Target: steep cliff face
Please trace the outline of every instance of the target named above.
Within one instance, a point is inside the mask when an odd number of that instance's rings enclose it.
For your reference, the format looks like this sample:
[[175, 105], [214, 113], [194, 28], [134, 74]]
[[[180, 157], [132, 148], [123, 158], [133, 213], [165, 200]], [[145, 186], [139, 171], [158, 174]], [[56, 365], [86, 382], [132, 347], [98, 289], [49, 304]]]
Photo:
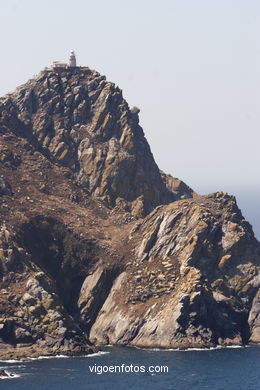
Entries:
[[0, 249], [0, 357], [5, 357], [59, 353], [74, 354], [95, 351], [95, 344], [111, 343], [144, 346], [175, 347], [210, 346], [259, 342], [259, 272], [260, 250], [250, 225], [245, 221], [233, 197], [223, 193], [200, 196], [180, 180], [159, 171], [138, 121], [138, 108], [130, 110], [119, 89], [96, 72], [85, 67], [56, 72], [46, 71], [0, 100], [0, 212], [1, 216]]
[[[85, 335], [69, 313], [69, 303], [64, 299], [65, 295], [61, 294], [58, 275], [53, 278], [55, 271], [51, 272], [57, 264], [48, 265], [48, 257], [43, 257], [47, 264], [41, 265], [41, 257], [48, 254], [39, 252], [34, 256], [26, 251], [26, 245], [22, 247], [14, 240], [11, 233], [6, 227], [2, 227], [0, 243], [1, 275], [0, 336], [3, 346], [0, 341], [0, 357], [8, 358], [32, 355], [60, 353], [73, 354], [90, 352], [96, 349], [89, 346]], [[63, 277], [63, 287], [69, 293], [73, 292], [66, 277]], [[39, 246], [40, 250], [41, 244], [34, 242], [35, 237], [33, 234], [29, 239], [32, 246]], [[42, 225], [40, 229], [42, 234], [46, 226]], [[44, 247], [46, 251], [50, 243], [46, 242]], [[51, 230], [44, 235], [52, 235]], [[72, 264], [68, 265], [71, 273]], [[77, 270], [78, 278], [81, 270]], [[56, 251], [52, 244], [51, 250]], [[54, 261], [54, 256], [50, 259]], [[60, 274], [64, 271], [60, 270]]]
[[160, 206], [132, 231], [129, 243], [134, 247], [133, 260], [116, 281], [90, 333], [91, 340], [100, 343], [111, 343], [130, 344], [149, 347], [154, 346], [165, 347], [212, 346], [218, 344], [225, 345], [246, 343], [249, 338], [249, 330], [247, 318], [255, 292], [255, 283], [258, 272], [260, 252], [259, 245], [255, 239], [250, 225], [245, 221], [236, 205], [234, 198], [222, 193], [211, 194], [194, 199], [175, 202], [167, 206]]
[[102, 200], [109, 207], [120, 206], [138, 216], [145, 215], [158, 205], [168, 203], [182, 197], [192, 197], [192, 190], [186, 186], [184, 190], [177, 182], [178, 190], [173, 193], [162, 178], [139, 123], [137, 108], [129, 109], [127, 102], [123, 99], [121, 90], [98, 73], [87, 68], [79, 68], [72, 70], [65, 70], [57, 72], [46, 71], [16, 90], [16, 92], [3, 99], [0, 104], [1, 125], [11, 129], [18, 135], [24, 137], [48, 158], [53, 162], [72, 169], [80, 184], [91, 193], [94, 198]]
[[[258, 289], [258, 291], [256, 295], [252, 304], [252, 307], [250, 311], [248, 321], [250, 328], [250, 334], [251, 332], [250, 341], [253, 343], [260, 343], [260, 289]], [[259, 278], [259, 274], [255, 281], [254, 281], [256, 286], [259, 286], [260, 283]]]

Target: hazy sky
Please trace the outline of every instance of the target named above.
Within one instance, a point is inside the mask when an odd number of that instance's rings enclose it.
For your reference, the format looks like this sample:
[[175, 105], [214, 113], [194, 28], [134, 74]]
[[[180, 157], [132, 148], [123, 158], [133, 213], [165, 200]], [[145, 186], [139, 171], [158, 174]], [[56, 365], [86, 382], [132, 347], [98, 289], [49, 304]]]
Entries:
[[12, 90], [55, 60], [67, 60], [71, 48], [75, 49], [79, 64], [94, 68], [121, 87], [130, 106], [136, 105], [141, 109], [140, 120], [157, 162], [161, 169], [184, 180], [199, 193], [222, 190], [235, 194], [244, 214], [254, 226], [256, 234], [260, 237], [260, 176], [259, 172], [260, 160], [260, 43], [260, 0], [130, 0], [98, 0], [0, 0], [1, 60], [0, 65], [1, 69], [0, 96]]

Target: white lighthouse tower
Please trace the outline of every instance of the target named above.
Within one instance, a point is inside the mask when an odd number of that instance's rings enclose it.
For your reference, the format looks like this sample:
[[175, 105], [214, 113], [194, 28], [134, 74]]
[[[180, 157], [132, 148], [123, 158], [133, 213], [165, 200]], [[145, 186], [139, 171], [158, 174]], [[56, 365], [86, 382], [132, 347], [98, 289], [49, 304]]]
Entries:
[[76, 64], [76, 57], [74, 51], [75, 50], [71, 50], [69, 60], [69, 67], [74, 67], [78, 66]]

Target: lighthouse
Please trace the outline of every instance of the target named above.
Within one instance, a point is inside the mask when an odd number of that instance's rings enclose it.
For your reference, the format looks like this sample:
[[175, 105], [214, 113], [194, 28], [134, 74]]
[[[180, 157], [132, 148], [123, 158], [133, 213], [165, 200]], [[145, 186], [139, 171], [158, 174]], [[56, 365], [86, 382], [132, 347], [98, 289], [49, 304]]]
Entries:
[[76, 64], [76, 57], [74, 51], [75, 50], [71, 50], [69, 60], [69, 67], [74, 67], [78, 66]]

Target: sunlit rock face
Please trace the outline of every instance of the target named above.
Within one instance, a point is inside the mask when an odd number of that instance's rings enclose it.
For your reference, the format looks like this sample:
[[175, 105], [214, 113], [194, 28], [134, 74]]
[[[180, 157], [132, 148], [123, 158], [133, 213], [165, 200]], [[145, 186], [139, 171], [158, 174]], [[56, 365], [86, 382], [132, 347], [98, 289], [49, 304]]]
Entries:
[[[166, 206], [161, 206], [156, 209], [131, 231], [129, 242], [134, 248], [133, 260], [115, 282], [90, 332], [91, 340], [102, 344], [111, 343], [128, 344], [146, 347], [184, 348], [191, 347], [207, 347], [217, 345], [236, 345], [248, 342], [250, 335], [250, 328], [248, 324], [248, 315], [258, 285], [259, 261], [259, 243], [255, 240], [251, 227], [244, 219], [233, 197], [223, 193], [217, 193], [174, 202]], [[257, 341], [259, 328], [259, 297], [255, 297], [250, 319], [253, 330], [251, 341]]]
[[177, 179], [164, 180], [155, 162], [142, 129], [139, 125], [138, 111], [136, 107], [131, 110], [122, 95], [122, 91], [112, 83], [106, 81], [105, 76], [101, 76], [98, 72], [85, 68], [68, 69], [57, 71], [46, 71], [28, 82], [2, 101], [1, 106], [2, 124], [13, 130], [16, 134], [26, 138], [32, 143], [53, 162], [71, 168], [77, 175], [79, 183], [97, 199], [101, 200], [109, 207], [120, 206], [138, 216], [145, 215], [158, 205], [168, 203], [182, 197], [192, 197], [192, 190]]
[[115, 344], [170, 348], [205, 347], [220, 345], [237, 345], [259, 341], [259, 273], [260, 249], [249, 223], [245, 221], [232, 196], [221, 192], [203, 196], [194, 193], [191, 188], [180, 180], [159, 171], [139, 123], [138, 108], [129, 109], [121, 90], [98, 73], [87, 68], [73, 68], [44, 71], [14, 92], [0, 99], [0, 358], [60, 354], [73, 355], [96, 351], [95, 344]]

